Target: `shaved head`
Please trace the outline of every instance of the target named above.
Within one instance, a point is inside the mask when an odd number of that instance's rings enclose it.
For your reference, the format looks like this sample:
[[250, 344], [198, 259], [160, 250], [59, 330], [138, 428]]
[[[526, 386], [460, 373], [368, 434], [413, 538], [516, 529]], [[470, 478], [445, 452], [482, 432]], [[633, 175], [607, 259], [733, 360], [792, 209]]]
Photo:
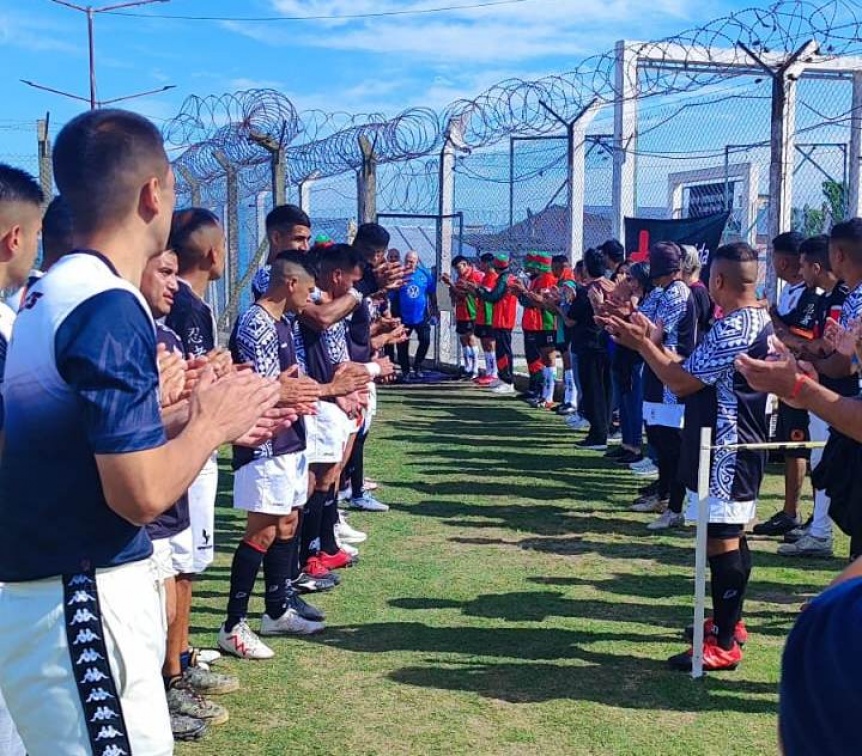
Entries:
[[758, 281], [758, 254], [751, 246], [743, 242], [739, 242], [719, 247], [714, 253], [710, 270], [710, 292], [717, 303], [723, 307], [728, 298], [753, 297]]

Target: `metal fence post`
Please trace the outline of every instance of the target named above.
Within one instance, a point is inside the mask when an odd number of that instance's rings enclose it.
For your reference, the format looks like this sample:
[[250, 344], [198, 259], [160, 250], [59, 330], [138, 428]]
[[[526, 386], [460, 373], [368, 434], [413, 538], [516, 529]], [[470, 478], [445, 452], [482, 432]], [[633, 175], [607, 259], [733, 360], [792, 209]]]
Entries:
[[376, 176], [377, 159], [374, 150], [374, 145], [365, 135], [361, 135], [358, 139], [360, 149], [362, 156], [362, 163], [357, 175], [357, 195], [358, 203], [357, 210], [360, 223], [376, 222], [377, 215], [376, 200], [377, 183]]
[[38, 156], [39, 182], [47, 204], [54, 195], [53, 184], [52, 145], [48, 132], [49, 118], [37, 120], [37, 134]]

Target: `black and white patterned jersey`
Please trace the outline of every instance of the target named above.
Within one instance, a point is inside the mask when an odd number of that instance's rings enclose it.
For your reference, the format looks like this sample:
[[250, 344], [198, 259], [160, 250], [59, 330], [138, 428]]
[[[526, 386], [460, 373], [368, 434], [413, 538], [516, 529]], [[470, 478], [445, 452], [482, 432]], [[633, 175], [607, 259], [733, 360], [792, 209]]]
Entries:
[[[700, 436], [701, 427], [711, 427], [713, 431], [713, 444], [718, 447], [754, 443], [765, 443], [768, 439], [766, 412], [767, 395], [751, 388], [745, 379], [735, 368], [734, 360], [743, 353], [757, 359], [764, 359], [769, 351], [768, 338], [773, 332], [770, 316], [765, 308], [747, 307], [727, 314], [717, 322], [683, 364], [684, 369], [705, 384], [703, 389], [685, 399], [685, 419], [680, 467], [688, 490], [697, 491]], [[718, 500], [728, 502], [751, 502], [757, 498], [764, 471], [765, 452], [719, 447], [713, 452], [710, 476], [710, 495]]]
[[[254, 304], [238, 318], [230, 339], [230, 348], [233, 359], [238, 363], [251, 363], [256, 373], [269, 378], [277, 378], [284, 371], [297, 364], [293, 333], [288, 323], [284, 319], [276, 321], [260, 304]], [[301, 418], [295, 423], [278, 433], [274, 438], [253, 449], [237, 446], [233, 447], [233, 468], [237, 469], [255, 459], [279, 456], [304, 450], [306, 445], [304, 424]]]
[[844, 328], [850, 328], [853, 322], [862, 319], [862, 282], [856, 288], [851, 291], [847, 296], [842, 307], [840, 323]]
[[[668, 350], [686, 358], [694, 347], [696, 332], [696, 315], [694, 301], [688, 286], [683, 281], [674, 281], [664, 289], [656, 307], [655, 318], [656, 323], [661, 325], [663, 332], [662, 346]], [[647, 402], [674, 405], [678, 403], [674, 394], [664, 386], [651, 370], [646, 368], [644, 382], [644, 397]]]

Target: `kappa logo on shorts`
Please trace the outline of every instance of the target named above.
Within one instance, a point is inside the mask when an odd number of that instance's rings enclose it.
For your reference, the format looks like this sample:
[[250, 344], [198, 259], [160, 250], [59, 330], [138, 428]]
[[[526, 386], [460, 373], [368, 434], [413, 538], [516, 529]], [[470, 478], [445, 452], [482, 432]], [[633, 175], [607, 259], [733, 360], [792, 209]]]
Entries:
[[74, 646], [91, 643], [94, 641], [101, 640], [101, 637], [88, 628], [79, 631], [73, 643]]
[[94, 667], [88, 667], [81, 681], [84, 684], [88, 683], [99, 682], [109, 679], [109, 676], [100, 670]]
[[97, 708], [94, 714], [90, 719], [91, 722], [102, 721], [113, 719], [117, 719], [119, 716], [114, 710], [106, 706], [102, 706]]
[[117, 729], [112, 725], [111, 725], [101, 727], [101, 728], [96, 736], [95, 740], [114, 739], [125, 736], [123, 732]]
[[104, 660], [104, 657], [92, 648], [88, 648], [83, 651], [78, 658], [77, 664], [88, 663]]
[[86, 624], [90, 623], [98, 619], [89, 609], [78, 609], [75, 613], [71, 621], [71, 625]]
[[110, 693], [103, 688], [99, 687], [100, 688], [94, 688], [86, 699], [86, 703], [101, 702], [111, 699], [115, 699], [115, 696]]
[[[131, 746], [125, 731], [125, 724], [117, 690], [112, 677], [104, 635], [101, 625], [102, 621], [94, 573], [64, 576], [64, 593], [66, 634], [72, 666], [76, 677], [79, 697], [83, 708], [92, 753], [104, 756], [130, 756]], [[84, 645], [80, 652], [72, 652], [73, 647]], [[75, 625], [88, 625], [75, 631]], [[114, 741], [103, 745], [101, 741]]]
[[100, 756], [129, 756], [129, 752], [114, 744], [108, 746], [102, 751]]
[[80, 591], [76, 591], [72, 598], [68, 601], [68, 605], [87, 603], [95, 601], [94, 597], [85, 591], [81, 590]]

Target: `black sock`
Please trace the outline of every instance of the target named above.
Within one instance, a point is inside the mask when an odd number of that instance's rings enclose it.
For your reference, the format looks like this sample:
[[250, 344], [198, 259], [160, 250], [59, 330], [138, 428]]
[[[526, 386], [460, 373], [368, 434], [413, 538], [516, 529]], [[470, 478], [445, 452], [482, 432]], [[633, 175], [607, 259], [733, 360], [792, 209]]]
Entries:
[[742, 560], [742, 564], [745, 576], [745, 585], [741, 594], [739, 605], [739, 613], [737, 618], [737, 622], [742, 621], [743, 605], [745, 594], [750, 578], [752, 570], [752, 556], [747, 542], [747, 538], [744, 536], [740, 538], [740, 552]]
[[335, 527], [338, 522], [338, 511], [335, 491], [334, 489], [329, 492], [323, 508], [320, 535], [320, 550], [330, 555], [335, 554], [339, 551], [339, 547], [335, 538]]
[[319, 491], [315, 490], [304, 507], [302, 523], [300, 557], [301, 564], [305, 564], [310, 556], [318, 555], [320, 549], [321, 526], [324, 505], [328, 497], [328, 491]]
[[257, 575], [264, 558], [264, 553], [258, 549], [250, 545], [245, 541], [241, 541], [236, 550], [233, 559], [231, 568], [230, 587], [227, 609], [227, 618], [225, 624], [225, 628], [229, 633], [247, 614], [250, 595], [254, 587]]
[[295, 535], [287, 542], [289, 547], [289, 568], [288, 577], [291, 582], [298, 578], [301, 571], [299, 560], [300, 537], [301, 531], [301, 520], [300, 518]]
[[717, 630], [718, 644], [727, 651], [733, 647], [735, 627], [740, 611], [740, 606], [747, 582], [741, 554], [739, 549], [709, 558], [711, 573], [711, 588], [713, 604], [713, 616]]
[[178, 675], [174, 676], [167, 676], [163, 675], [163, 681], [166, 693], [168, 691], [175, 685], [182, 680], [182, 676]]
[[287, 609], [286, 589], [290, 567], [291, 541], [277, 539], [271, 545], [263, 559], [264, 576], [266, 589], [265, 598], [265, 612], [272, 619], [279, 619]]
[[351, 457], [351, 473], [350, 484], [352, 489], [351, 496], [354, 498], [360, 498], [364, 492], [364, 445], [368, 434], [361, 431], [357, 435]]

